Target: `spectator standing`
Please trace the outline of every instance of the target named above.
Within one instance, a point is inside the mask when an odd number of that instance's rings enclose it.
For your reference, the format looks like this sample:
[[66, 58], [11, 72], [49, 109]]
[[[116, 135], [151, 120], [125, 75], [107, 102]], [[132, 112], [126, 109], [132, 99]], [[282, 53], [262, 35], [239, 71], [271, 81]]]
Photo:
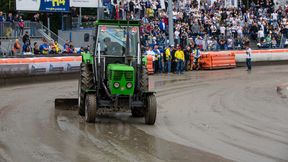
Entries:
[[34, 15], [31, 21], [33, 22], [31, 26], [31, 35], [34, 36], [35, 36], [36, 26], [35, 22], [36, 23], [39, 23], [40, 21], [40, 17], [39, 13], [38, 13], [34, 14]]
[[177, 64], [175, 56], [176, 51], [177, 51], [174, 45], [172, 46], [171, 59], [172, 57], [171, 62], [171, 72], [176, 73]]
[[1, 40], [0, 43], [0, 56], [3, 56], [4, 55], [4, 51], [1, 46]]
[[3, 14], [2, 10], [1, 12], [0, 10], [0, 36], [4, 35], [3, 34], [3, 29], [4, 31], [3, 25], [2, 25], [5, 20]]
[[247, 71], [251, 71], [252, 67], [251, 62], [251, 51], [252, 51], [250, 47], [248, 46], [250, 45], [246, 45], [246, 59]]
[[23, 44], [29, 43], [28, 44], [30, 45], [31, 44], [30, 37], [28, 31], [26, 31], [22, 38]]
[[3, 15], [3, 13], [4, 12], [0, 11], [0, 23], [2, 23], [6, 20], [5, 19]]
[[145, 13], [145, 4], [144, 0], [140, 0], [140, 19], [144, 17]]
[[158, 45], [155, 45], [153, 51], [155, 54], [155, 59], [153, 63], [154, 67], [154, 73], [156, 73], [160, 72], [160, 68], [161, 54], [159, 48], [158, 50]]
[[199, 70], [200, 68], [199, 60], [201, 56], [201, 52], [198, 46], [196, 46], [196, 48], [193, 53], [194, 53], [194, 58], [193, 69]]
[[23, 18], [22, 20], [22, 16], [19, 16], [18, 27], [19, 25], [20, 33], [18, 34], [23, 35], [25, 24]]
[[39, 13], [35, 13], [37, 14], [34, 14], [33, 18], [30, 20], [33, 22], [40, 22], [40, 17]]
[[7, 25], [5, 32], [5, 36], [8, 38], [12, 36], [14, 22], [12, 13], [9, 13], [7, 17], [6, 22], [9, 22], [7, 23], [8, 27]]
[[164, 56], [164, 62], [165, 72], [167, 72], [169, 74], [171, 71], [171, 62], [172, 56], [171, 55], [172, 51], [171, 47], [173, 47], [173, 45], [169, 46], [167, 47], [169, 48], [166, 48]]
[[179, 29], [176, 29], [175, 33], [174, 31], [175, 41], [176, 44], [180, 44], [180, 33]]
[[19, 16], [17, 13], [14, 17], [14, 36], [19, 36], [20, 34], [19, 35], [20, 31], [19, 33], [20, 29], [18, 24], [19, 22]]
[[180, 45], [177, 46], [177, 51], [175, 53], [175, 57], [177, 64], [177, 68], [176, 66], [177, 72], [179, 75], [183, 73], [183, 66], [185, 59], [184, 53], [183, 50], [182, 50]]
[[11, 22], [9, 23], [13, 24], [14, 20], [12, 13], [8, 13], [8, 15], [6, 21], [7, 22]]
[[190, 58], [192, 51], [190, 47], [191, 46], [187, 46], [185, 50], [184, 51], [185, 59], [185, 63], [184, 67], [186, 68], [184, 68], [187, 72], [189, 69], [189, 64], [193, 64], [190, 62]]

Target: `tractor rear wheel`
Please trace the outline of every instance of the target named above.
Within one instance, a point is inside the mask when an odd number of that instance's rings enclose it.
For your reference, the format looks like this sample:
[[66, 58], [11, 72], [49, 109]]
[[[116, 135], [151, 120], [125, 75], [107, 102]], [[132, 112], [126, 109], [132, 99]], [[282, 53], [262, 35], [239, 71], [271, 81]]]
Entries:
[[96, 96], [95, 94], [88, 94], [86, 95], [85, 104], [85, 121], [89, 123], [94, 123], [95, 121], [97, 111], [97, 107]]
[[84, 116], [85, 114], [85, 89], [92, 89], [94, 85], [93, 78], [93, 73], [92, 66], [91, 64], [87, 64], [81, 63], [81, 67], [79, 83], [78, 90], [78, 103], [79, 111], [78, 109], [79, 115]]
[[157, 109], [157, 103], [156, 98], [154, 94], [150, 95], [148, 95], [147, 98], [147, 105], [145, 113], [145, 124], [150, 125], [154, 125], [155, 121], [156, 121]]
[[142, 77], [140, 81], [140, 88], [142, 92], [147, 92], [149, 89], [148, 85], [149, 83], [148, 72], [146, 66], [143, 66], [142, 73], [141, 77]]
[[133, 108], [131, 109], [132, 115], [132, 117], [144, 117], [144, 112], [142, 108]]

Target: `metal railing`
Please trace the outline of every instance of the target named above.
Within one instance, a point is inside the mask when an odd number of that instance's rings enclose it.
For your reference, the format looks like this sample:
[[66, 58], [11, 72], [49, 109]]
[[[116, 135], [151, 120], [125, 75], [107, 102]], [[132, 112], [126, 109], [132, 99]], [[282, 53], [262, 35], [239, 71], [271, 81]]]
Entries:
[[17, 38], [18, 37], [20, 33], [20, 29], [17, 22], [12, 23], [10, 22], [1, 22], [0, 25], [0, 39], [1, 39]]
[[[63, 50], [63, 45], [64, 45], [66, 41], [50, 30], [45, 26], [42, 24], [37, 22], [25, 21], [25, 26], [23, 30], [24, 31], [21, 31], [17, 22], [12, 23], [10, 22], [4, 22], [0, 23], [0, 40], [3, 39], [17, 39], [22, 38], [23, 33], [25, 33], [25, 31], [28, 31], [29, 35], [33, 38], [44, 38], [50, 43], [53, 41], [57, 41], [61, 50]], [[8, 48], [10, 47], [5, 47]]]
[[50, 44], [53, 41], [57, 41], [59, 45], [59, 47], [62, 51], [63, 50], [63, 46], [61, 45], [64, 45], [66, 41], [62, 38], [60, 37], [56, 34], [47, 28], [47, 27], [40, 23], [30, 22], [31, 33], [32, 37], [34, 33], [32, 32], [35, 32], [35, 36], [37, 37], [39, 36], [45, 38]]

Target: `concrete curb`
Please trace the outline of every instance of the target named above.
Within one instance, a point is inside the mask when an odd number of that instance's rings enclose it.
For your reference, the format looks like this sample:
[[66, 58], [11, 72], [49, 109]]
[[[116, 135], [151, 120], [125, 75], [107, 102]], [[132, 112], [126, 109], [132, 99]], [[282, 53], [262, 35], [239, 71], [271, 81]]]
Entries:
[[284, 84], [278, 85], [276, 89], [277, 93], [283, 98], [288, 98], [288, 83], [286, 83]]

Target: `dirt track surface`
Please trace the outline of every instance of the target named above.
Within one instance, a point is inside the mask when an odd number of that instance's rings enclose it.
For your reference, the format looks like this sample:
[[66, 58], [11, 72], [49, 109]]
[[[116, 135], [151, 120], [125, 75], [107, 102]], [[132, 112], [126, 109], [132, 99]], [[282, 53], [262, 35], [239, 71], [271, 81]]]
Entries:
[[192, 72], [180, 76], [172, 74], [152, 76], [150, 80], [151, 87], [157, 89], [158, 109], [158, 116], [155, 126], [145, 126], [142, 119], [131, 118], [129, 113], [111, 114], [101, 118], [96, 124], [86, 124], [82, 118], [78, 116], [76, 111], [54, 110], [54, 98], [77, 97], [77, 81], [75, 80], [8, 87], [0, 89], [0, 161], [29, 162], [54, 162], [59, 161], [63, 162], [116, 161], [147, 161], [152, 162], [173, 161], [216, 162], [236, 161], [243, 162], [283, 162], [288, 161], [288, 100], [278, 95], [276, 91], [277, 85], [288, 82], [288, 65], [282, 66], [255, 67], [251, 73], [246, 72], [244, 68], [228, 70]]

